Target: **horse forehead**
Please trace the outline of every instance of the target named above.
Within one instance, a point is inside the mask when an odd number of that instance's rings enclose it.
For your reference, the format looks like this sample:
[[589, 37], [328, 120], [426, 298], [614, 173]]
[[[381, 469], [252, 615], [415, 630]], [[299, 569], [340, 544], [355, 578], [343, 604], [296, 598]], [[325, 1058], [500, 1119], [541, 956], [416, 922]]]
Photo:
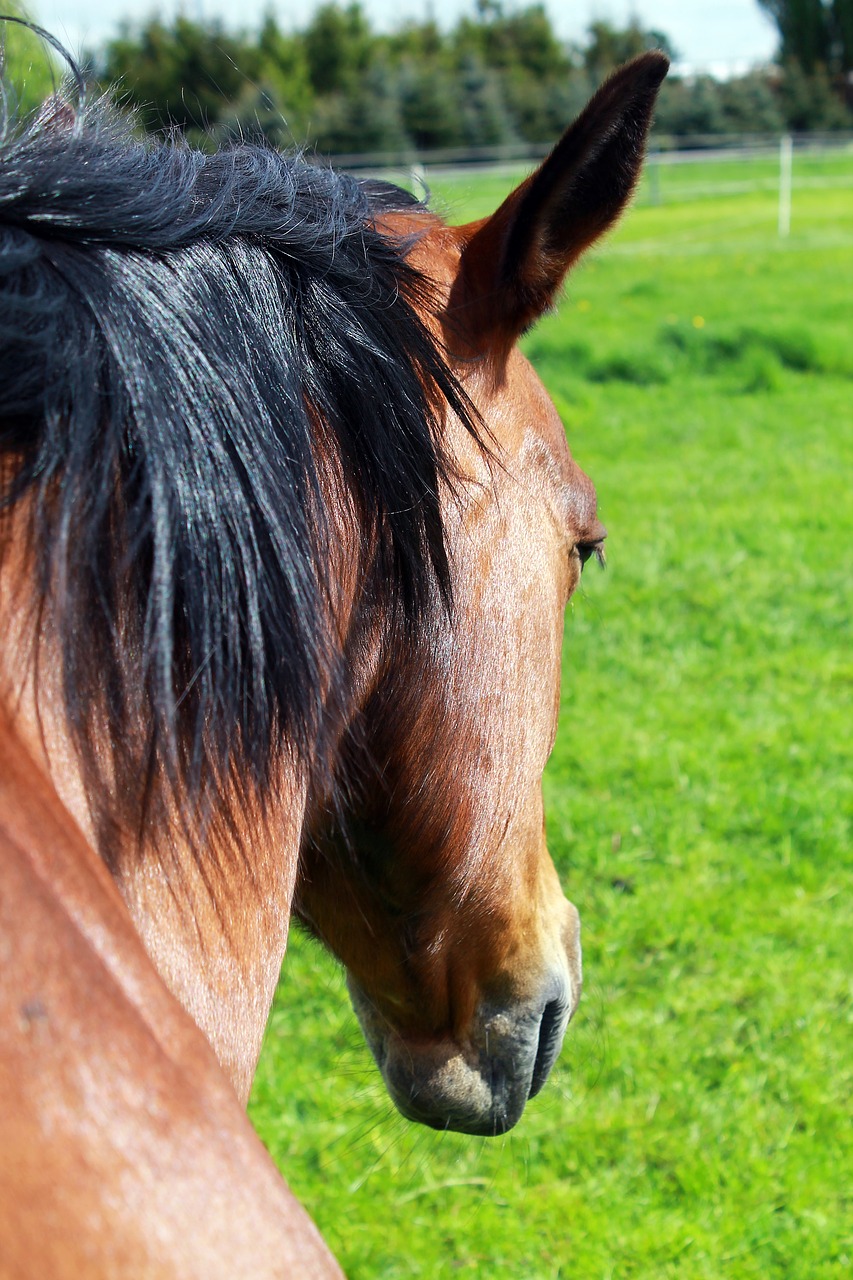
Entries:
[[540, 487], [562, 525], [576, 532], [590, 526], [595, 519], [596, 495], [593, 483], [572, 457], [562, 421], [549, 395], [531, 364], [519, 350], [515, 349], [508, 356], [501, 379], [488, 390], [486, 403], [480, 406], [492, 434], [517, 477]]
[[505, 438], [500, 441], [507, 451], [518, 451], [533, 438], [549, 449], [555, 460], [569, 470], [573, 464], [562, 422], [551, 398], [534, 368], [520, 350], [514, 348], [509, 354], [497, 380], [493, 383], [494, 389], [492, 399], [502, 408], [499, 417]]

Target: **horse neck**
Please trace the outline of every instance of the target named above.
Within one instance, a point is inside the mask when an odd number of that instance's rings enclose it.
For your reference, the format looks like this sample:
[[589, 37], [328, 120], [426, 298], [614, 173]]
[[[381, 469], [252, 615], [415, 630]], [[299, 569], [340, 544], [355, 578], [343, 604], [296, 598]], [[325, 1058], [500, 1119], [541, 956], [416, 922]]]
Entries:
[[225, 822], [220, 815], [210, 821], [200, 837], [189, 837], [177, 822], [162, 834], [156, 847], [145, 848], [138, 857], [122, 859], [116, 880], [132, 920], [160, 975], [206, 1035], [242, 1100], [247, 1100], [286, 946], [307, 792], [304, 776], [285, 777], [262, 813], [257, 806], [234, 806]]
[[283, 769], [263, 807], [245, 798], [213, 816], [200, 831], [189, 833], [178, 811], [143, 836], [98, 814], [98, 797], [87, 792], [79, 757], [67, 726], [57, 658], [36, 597], [24, 539], [16, 537], [15, 518], [5, 517], [0, 558], [0, 716], [4, 748], [27, 759], [34, 785], [61, 805], [70, 827], [78, 828], [91, 855], [109, 866], [126, 910], [159, 975], [208, 1038], [241, 1099], [247, 1098], [286, 945], [307, 791], [307, 770]]

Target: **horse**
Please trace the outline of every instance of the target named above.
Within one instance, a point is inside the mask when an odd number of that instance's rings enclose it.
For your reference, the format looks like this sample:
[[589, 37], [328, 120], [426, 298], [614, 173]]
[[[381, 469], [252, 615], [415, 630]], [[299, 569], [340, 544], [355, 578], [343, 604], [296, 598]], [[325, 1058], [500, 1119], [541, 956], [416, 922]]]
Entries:
[[569, 268], [621, 215], [636, 184], [665, 57], [651, 51], [619, 70], [602, 86], [540, 167], [487, 219], [453, 228], [406, 192], [378, 180], [359, 180], [245, 142], [206, 155], [171, 140], [143, 141], [106, 101], [51, 101], [34, 120], [6, 124], [0, 144], [0, 872], [0, 1270], [8, 1277], [338, 1277], [341, 1270], [253, 1131], [244, 1110], [293, 915], [340, 959], [365, 1037], [396, 1106], [414, 1122], [476, 1134], [504, 1134], [547, 1080], [581, 991], [578, 912], [565, 899], [545, 843], [541, 777], [556, 733], [563, 613], [586, 560], [602, 552], [594, 486], [571, 457], [556, 409], [516, 344], [554, 301]]

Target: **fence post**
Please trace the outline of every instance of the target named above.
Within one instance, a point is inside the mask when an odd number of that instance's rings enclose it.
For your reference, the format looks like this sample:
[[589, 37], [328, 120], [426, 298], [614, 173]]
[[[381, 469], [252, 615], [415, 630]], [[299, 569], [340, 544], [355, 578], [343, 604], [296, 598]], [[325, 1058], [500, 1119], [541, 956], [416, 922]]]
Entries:
[[654, 206], [659, 206], [661, 202], [659, 148], [654, 145], [648, 154], [647, 170], [649, 182], [650, 203]]
[[790, 234], [791, 220], [792, 190], [792, 164], [793, 146], [791, 134], [784, 134], [780, 140], [778, 231], [780, 238], [785, 238]]

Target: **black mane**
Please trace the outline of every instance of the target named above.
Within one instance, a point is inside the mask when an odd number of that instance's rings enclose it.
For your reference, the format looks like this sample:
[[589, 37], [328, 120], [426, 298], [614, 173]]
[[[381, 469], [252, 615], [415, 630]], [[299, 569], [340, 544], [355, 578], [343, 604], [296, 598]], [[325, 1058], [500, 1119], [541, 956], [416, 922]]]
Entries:
[[0, 472], [5, 478], [0, 500], [8, 508], [27, 493], [35, 498], [32, 538], [45, 614], [59, 642], [67, 714], [90, 776], [118, 798], [163, 774], [194, 792], [232, 777], [263, 785], [281, 737], [307, 750], [317, 733], [329, 660], [323, 563], [322, 468], [318, 423], [364, 515], [362, 535], [377, 544], [381, 607], [396, 601], [415, 627], [436, 581], [446, 600], [450, 590], [437, 491], [445, 468], [438, 435], [446, 403], [473, 428], [472, 411], [417, 311], [429, 302], [429, 284], [406, 263], [406, 249], [374, 228], [376, 212], [412, 204], [412, 197], [384, 184], [367, 184], [259, 146], [238, 145], [208, 156], [173, 141], [141, 142], [125, 119], [102, 101], [76, 110], [58, 104], [24, 127], [7, 128], [0, 144]]

